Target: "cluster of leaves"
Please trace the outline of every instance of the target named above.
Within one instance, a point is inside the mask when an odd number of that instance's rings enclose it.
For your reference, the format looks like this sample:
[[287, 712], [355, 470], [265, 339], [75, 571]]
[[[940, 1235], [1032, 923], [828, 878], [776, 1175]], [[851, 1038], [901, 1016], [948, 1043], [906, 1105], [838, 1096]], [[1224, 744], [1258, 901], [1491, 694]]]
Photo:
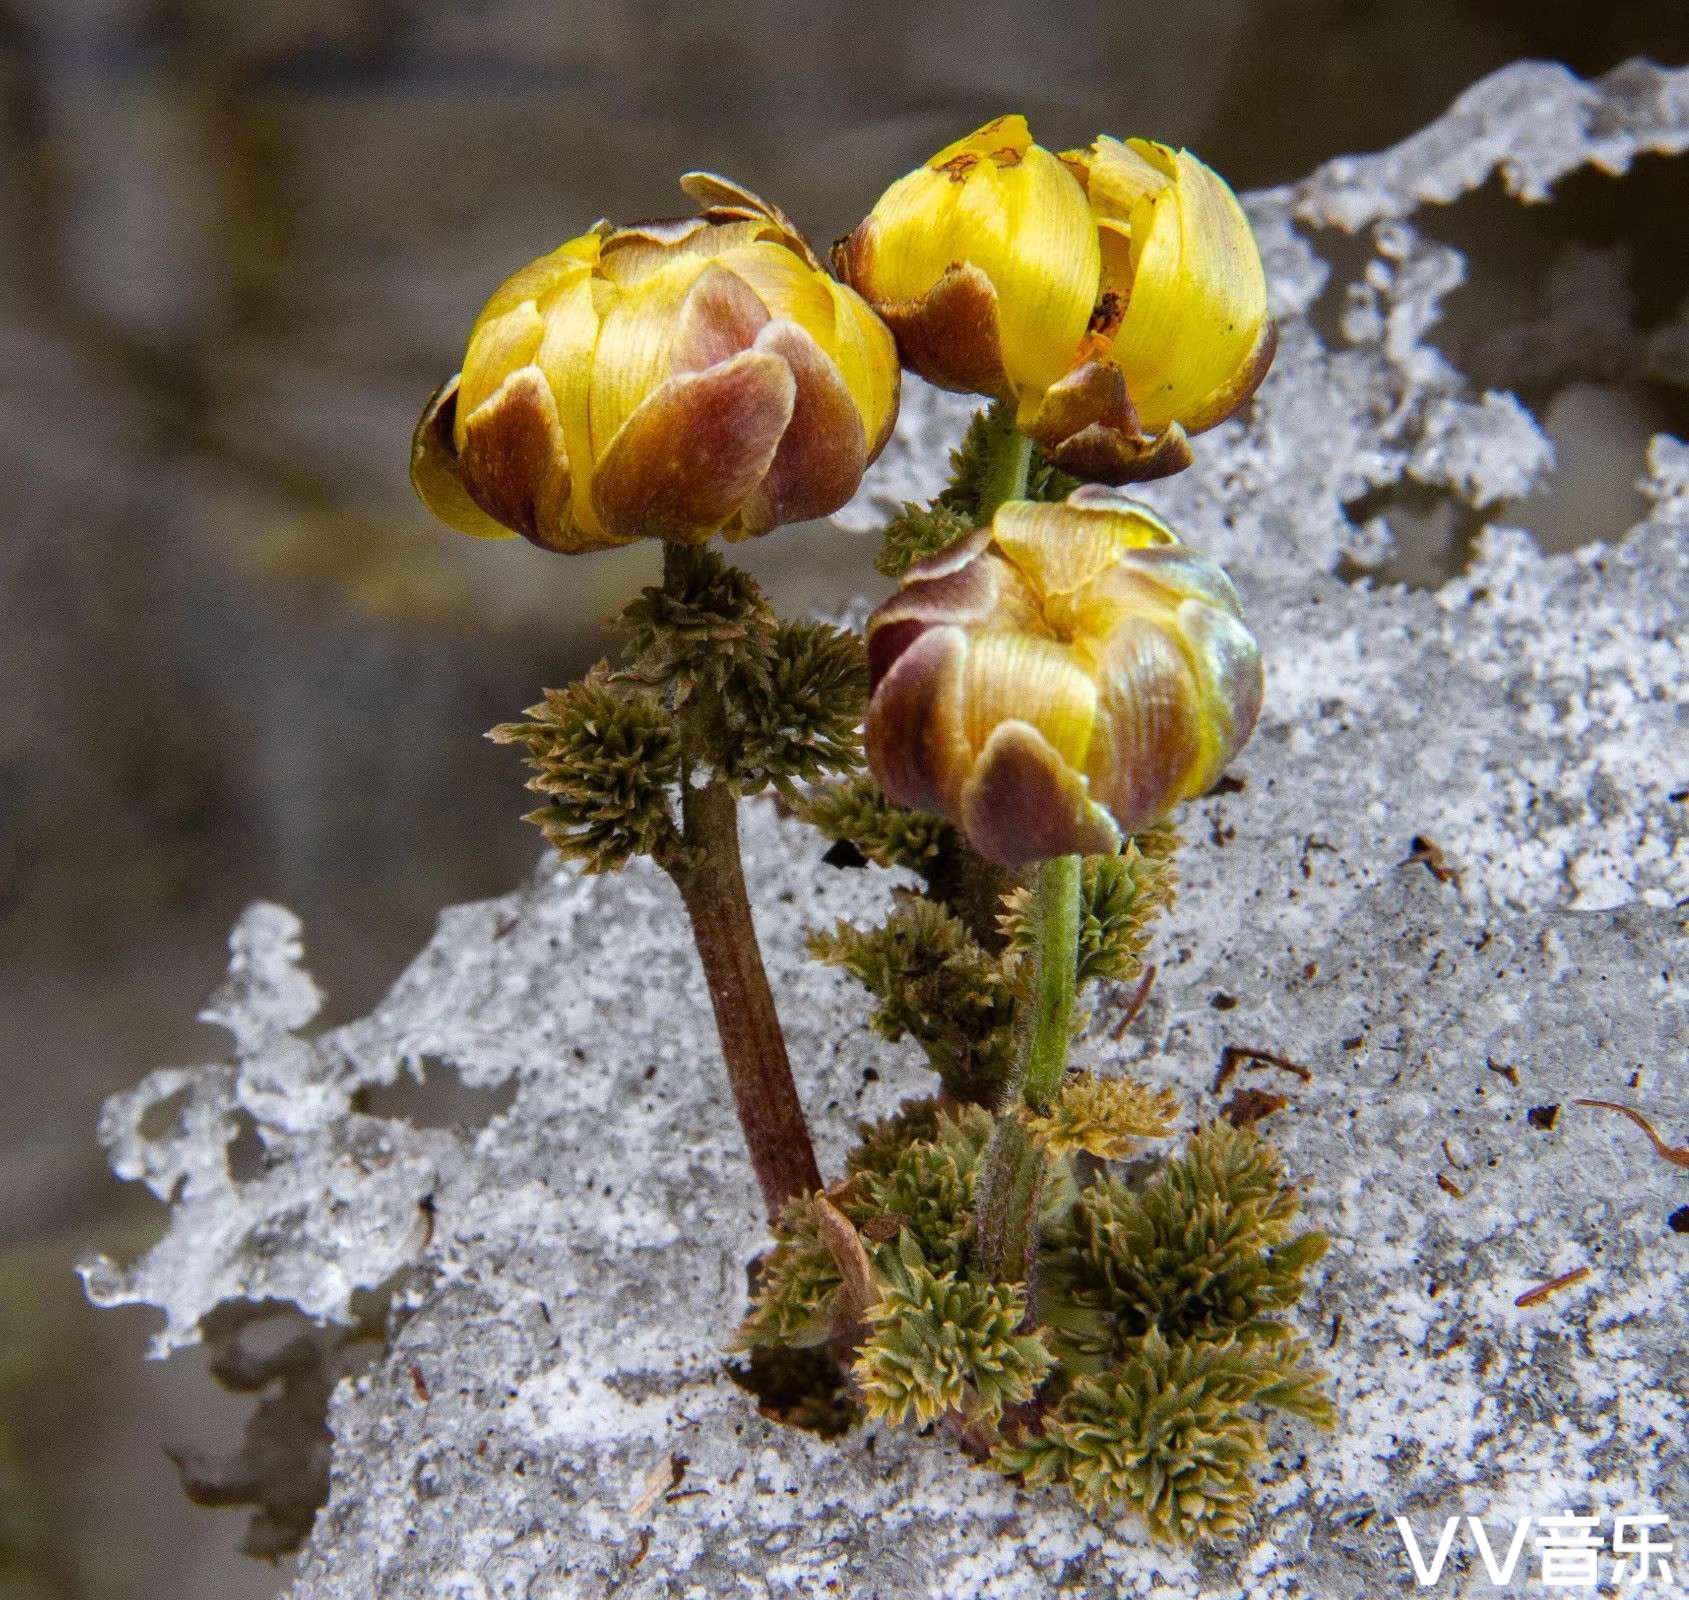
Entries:
[[545, 800], [529, 817], [562, 855], [592, 872], [618, 871], [635, 854], [662, 857], [680, 847], [677, 796], [690, 759], [703, 760], [742, 795], [773, 787], [795, 797], [795, 786], [851, 772], [861, 764], [860, 730], [867, 689], [866, 661], [859, 638], [827, 623], [779, 620], [752, 579], [704, 547], [671, 557], [673, 581], [643, 591], [618, 620], [628, 644], [619, 656], [563, 690], [549, 690], [524, 720], [494, 728], [491, 739], [524, 747], [533, 774], [528, 786]]
[[896, 1256], [883, 1268], [881, 1293], [865, 1314], [871, 1330], [852, 1371], [869, 1412], [894, 1423], [911, 1419], [923, 1426], [952, 1411], [980, 1422], [997, 1422], [1005, 1408], [1030, 1402], [1055, 1362], [1042, 1338], [1022, 1331], [1027, 1308], [1024, 1288], [958, 1274], [956, 1268], [936, 1273], [907, 1232], [903, 1233]]
[[1001, 961], [987, 952], [960, 919], [936, 901], [909, 892], [895, 895], [892, 913], [880, 927], [863, 930], [841, 921], [831, 932], [812, 932], [808, 945], [811, 956], [851, 973], [877, 1002], [869, 1022], [881, 1036], [893, 1042], [909, 1035], [921, 1046], [948, 1094], [959, 1100], [988, 1105], [998, 1100], [1014, 1063], [1014, 1020], [1017, 1001], [1014, 986]]
[[[1066, 1223], [1046, 1241], [1043, 1270], [1064, 1301], [1110, 1334], [1113, 1356], [1153, 1329], [1188, 1338], [1285, 1339], [1290, 1331], [1278, 1316], [1301, 1296], [1304, 1272], [1324, 1254], [1325, 1240], [1319, 1233], [1292, 1234], [1299, 1205], [1275, 1151], [1255, 1134], [1220, 1120], [1193, 1137], [1182, 1157], [1171, 1161], [1153, 1184], [1137, 1190], [1108, 1174], [1085, 1187]], [[1081, 1340], [1076, 1341], [1075, 1355], [1096, 1354]]]
[[1327, 1426], [1334, 1416], [1305, 1344], [1283, 1316], [1303, 1295], [1305, 1272], [1325, 1253], [1327, 1241], [1318, 1231], [1293, 1232], [1299, 1203], [1276, 1153], [1254, 1133], [1220, 1120], [1201, 1129], [1151, 1182], [1135, 1187], [1108, 1173], [1079, 1188], [1065, 1217], [1047, 1231], [1040, 1263], [1039, 1296], [1065, 1384], [1053, 1387], [1038, 1423], [1002, 1440], [992, 1459], [999, 1469], [1032, 1482], [1065, 1481], [1088, 1507], [1129, 1503], [1158, 1537], [1176, 1541], [1235, 1533], [1254, 1503], [1254, 1473], [1266, 1451], [1261, 1417], [1275, 1409]]
[[902, 867], [925, 878], [930, 886], [952, 868], [963, 847], [960, 831], [945, 818], [904, 808], [888, 800], [871, 775], [863, 774], [805, 796], [799, 807], [804, 819], [834, 842], [853, 844], [864, 860], [883, 867]]
[[673, 717], [652, 694], [613, 684], [602, 667], [565, 690], [545, 690], [543, 702], [526, 710], [527, 721], [501, 725], [489, 735], [497, 742], [522, 745], [533, 773], [526, 787], [545, 797], [543, 805], [525, 816], [565, 858], [580, 861], [595, 872], [620, 870], [634, 854], [656, 854], [674, 835], [671, 798], [681, 772], [680, 742]]
[[1083, 1153], [1102, 1160], [1118, 1160], [1132, 1153], [1140, 1140], [1168, 1137], [1177, 1111], [1177, 1099], [1170, 1090], [1156, 1090], [1128, 1077], [1102, 1078], [1089, 1073], [1070, 1074], [1045, 1112], [1027, 1115], [1030, 1132], [1047, 1153], [1058, 1156]]
[[[1266, 1445], [1264, 1418], [1276, 1411], [1328, 1425], [1333, 1413], [1305, 1344], [1282, 1315], [1301, 1296], [1305, 1271], [1324, 1253], [1323, 1235], [1293, 1232], [1298, 1204], [1275, 1153], [1255, 1134], [1219, 1121], [1193, 1134], [1181, 1155], [1135, 1186], [1112, 1174], [1092, 1176], [1049, 1129], [1033, 1128], [1049, 1162], [1039, 1262], [1030, 1282], [995, 1281], [983, 1268], [974, 1219], [980, 1170], [995, 1119], [980, 1109], [925, 1100], [885, 1123], [863, 1127], [848, 1179], [823, 1198], [808, 1197], [789, 1208], [739, 1342], [748, 1349], [829, 1343], [852, 1352], [851, 1374], [866, 1412], [889, 1422], [953, 1420], [992, 1468], [1032, 1484], [1063, 1483], [1093, 1512], [1133, 1508], [1159, 1540], [1230, 1536], [1247, 1522]], [[1077, 1120], [1089, 1104], [1113, 1141], [1166, 1135], [1169, 1104], [1142, 1084], [1090, 1080], [1064, 1089], [1047, 1118]], [[847, 1218], [868, 1288], [852, 1301], [852, 1269], [821, 1222], [825, 1205]]]
[[[980, 1158], [992, 1130], [992, 1118], [977, 1106], [941, 1109], [936, 1101], [919, 1101], [886, 1123], [863, 1125], [860, 1143], [849, 1159], [847, 1179], [826, 1197], [876, 1252], [890, 1239], [908, 1240], [897, 1249], [914, 1248], [927, 1268], [942, 1273], [960, 1267], [966, 1258], [974, 1184]], [[762, 1264], [759, 1287], [737, 1340], [740, 1347], [817, 1345], [845, 1332], [866, 1308], [840, 1305], [845, 1274], [825, 1235], [819, 1201], [813, 1196], [800, 1196], [789, 1204], [775, 1229], [775, 1247]]]
[[1126, 1503], [1139, 1511], [1154, 1537], [1172, 1543], [1237, 1534], [1247, 1521], [1255, 1499], [1254, 1473], [1267, 1447], [1258, 1413], [1277, 1409], [1328, 1426], [1333, 1416], [1318, 1375], [1304, 1364], [1305, 1347], [1295, 1344], [1269, 1350], [1233, 1339], [1193, 1341], [1150, 1331], [1125, 1359], [1101, 1375], [1079, 1379], [1034, 1429], [996, 1447], [993, 1465], [1032, 1484], [1065, 1481], [1088, 1509], [1098, 1513]]
[[[888, 525], [875, 566], [888, 577], [900, 578], [911, 564], [948, 547], [980, 526], [981, 493], [1003, 428], [1013, 426], [1012, 412], [992, 407], [975, 413], [959, 447], [951, 455], [951, 482], [936, 498], [926, 504], [906, 503]], [[1064, 500], [1082, 481], [1058, 470], [1035, 451], [1028, 473], [1024, 498], [1046, 502]]]
[[[866, 930], [844, 922], [810, 937], [811, 956], [849, 972], [875, 999], [870, 1024], [887, 1040], [915, 1039], [952, 1099], [995, 1106], [1015, 1061], [1017, 1017], [1032, 938], [1030, 892], [969, 851], [950, 822], [892, 804], [867, 774], [812, 793], [800, 801], [799, 813], [835, 842], [848, 843], [866, 862], [913, 871], [924, 880], [924, 892], [896, 891], [886, 922]], [[1083, 866], [1078, 984], [1129, 980], [1139, 974], [1153, 919], [1173, 901], [1176, 832], [1162, 824], [1129, 841], [1120, 854], [1088, 858]]]

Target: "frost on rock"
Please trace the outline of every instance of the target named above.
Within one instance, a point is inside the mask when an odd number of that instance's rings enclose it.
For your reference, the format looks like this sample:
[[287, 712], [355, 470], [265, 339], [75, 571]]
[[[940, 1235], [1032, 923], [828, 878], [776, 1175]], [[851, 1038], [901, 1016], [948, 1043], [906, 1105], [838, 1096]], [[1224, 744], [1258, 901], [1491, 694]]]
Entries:
[[[1283, 1429], [1256, 1525], [1237, 1546], [1174, 1556], [1068, 1503], [969, 1468], [943, 1442], [877, 1429], [832, 1444], [764, 1421], [723, 1367], [763, 1233], [679, 900], [654, 870], [588, 880], [547, 864], [515, 895], [444, 912], [435, 938], [369, 1018], [313, 1037], [317, 999], [289, 912], [254, 906], [235, 928], [230, 980], [205, 1013], [234, 1036], [232, 1062], [156, 1073], [107, 1107], [101, 1130], [115, 1167], [171, 1203], [170, 1231], [139, 1263], [85, 1266], [95, 1301], [160, 1307], [160, 1353], [207, 1335], [219, 1308], [283, 1304], [353, 1327], [378, 1289], [393, 1295], [386, 1354], [334, 1392], [332, 1491], [301, 1558], [296, 1600], [717, 1595], [1336, 1597], [1397, 1592], [1406, 1576], [1394, 1515], [1427, 1532], [1453, 1513], [1671, 1510], [1689, 1503], [1689, 1410], [1682, 1385], [1689, 1251], [1667, 1220], [1689, 1193], [1636, 1127], [1579, 1096], [1637, 1105], [1676, 1144], [1689, 1132], [1681, 963], [1689, 889], [1683, 618], [1689, 614], [1689, 450], [1661, 436], [1636, 470], [1652, 511], [1621, 543], [1545, 558], [1524, 532], [1489, 527], [1469, 572], [1435, 592], [1374, 589], [1333, 575], [1365, 536], [1343, 509], [1366, 489], [1414, 477], [1483, 507], [1552, 471], [1547, 439], [1511, 394], [1476, 395], [1424, 338], [1462, 263], [1403, 219], [1502, 170], [1515, 192], [1537, 199], [1573, 165], [1685, 148], [1689, 76], [1637, 65], [1584, 85], [1555, 67], [1516, 66], [1473, 88], [1441, 122], [1390, 153], [1330, 164], [1300, 186], [1251, 197], [1284, 320], [1280, 361], [1249, 417], [1208, 435], [1195, 468], [1154, 497], [1237, 574], [1272, 672], [1263, 723], [1228, 786], [1187, 811], [1180, 900], [1151, 953], [1161, 972], [1143, 1016], [1119, 1044], [1102, 1007], [1078, 1059], [1178, 1090], [1192, 1124], [1219, 1108], [1212, 1081], [1226, 1045], [1266, 1048], [1306, 1068], [1309, 1081], [1269, 1068], [1290, 1103], [1268, 1126], [1334, 1246], [1307, 1317], [1343, 1416], [1333, 1437]], [[744, 829], [752, 895], [824, 1167], [836, 1173], [854, 1123], [927, 1086], [914, 1051], [872, 1038], [862, 994], [800, 954], [806, 928], [875, 914], [892, 877], [824, 866], [817, 838], [756, 805]], [[361, 1090], [447, 1070], [475, 1087], [515, 1086], [509, 1108], [479, 1129], [425, 1129], [359, 1112]], [[953, 441], [967, 406], [911, 382], [903, 431], [927, 456], [894, 446], [852, 517], [869, 522], [894, 498], [930, 493], [934, 440]], [[1379, 224], [1374, 259], [1348, 297], [1344, 348], [1328, 350], [1305, 318], [1327, 273], [1299, 226]], [[230, 1147], [254, 1130], [264, 1150], [257, 1172], [231, 1170]], [[1524, 1308], [1519, 1295], [1580, 1265], [1588, 1277]], [[1464, 1570], [1438, 1592], [1488, 1592]]]

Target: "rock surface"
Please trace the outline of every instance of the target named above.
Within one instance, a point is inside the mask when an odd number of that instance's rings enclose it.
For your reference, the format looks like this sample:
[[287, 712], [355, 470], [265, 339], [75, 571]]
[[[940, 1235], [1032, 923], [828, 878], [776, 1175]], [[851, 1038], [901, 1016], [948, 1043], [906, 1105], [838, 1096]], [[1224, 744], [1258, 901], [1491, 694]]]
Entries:
[[[1305, 1317], [1328, 1350], [1340, 1430], [1278, 1432], [1258, 1523], [1236, 1547], [1179, 1555], [966, 1466], [941, 1443], [881, 1429], [833, 1445], [765, 1422], [724, 1373], [722, 1351], [763, 1238], [678, 900], [653, 871], [587, 881], [547, 864], [514, 896], [444, 912], [435, 939], [370, 1017], [313, 1037], [318, 999], [290, 912], [258, 905], [236, 927], [230, 978], [206, 1012], [235, 1038], [232, 1062], [156, 1073], [109, 1105], [101, 1129], [115, 1168], [172, 1204], [171, 1231], [141, 1262], [84, 1266], [95, 1300], [160, 1306], [159, 1354], [196, 1340], [216, 1308], [274, 1302], [350, 1325], [369, 1291], [394, 1290], [388, 1350], [334, 1397], [333, 1492], [300, 1563], [295, 1598], [733, 1595], [1355, 1597], [1404, 1585], [1396, 1513], [1431, 1531], [1450, 1513], [1682, 1510], [1689, 1505], [1688, 1242], [1667, 1220], [1689, 1197], [1689, 1177], [1615, 1114], [1570, 1105], [1585, 1096], [1642, 1107], [1669, 1141], [1689, 1130], [1681, 972], [1689, 873], [1683, 617], [1689, 614], [1689, 450], [1662, 435], [1647, 459], [1650, 515], [1620, 543], [1547, 558], [1523, 532], [1488, 528], [1468, 573], [1433, 593], [1342, 582], [1339, 562], [1374, 560], [1382, 537], [1344, 510], [1368, 490], [1412, 479], [1482, 509], [1552, 472], [1549, 441], [1511, 394], [1475, 395], [1426, 337], [1463, 264], [1403, 219], [1501, 172], [1528, 199], [1582, 161], [1609, 168], [1689, 143], [1689, 75], [1634, 65], [1588, 85], [1553, 67], [1520, 65], [1472, 89], [1440, 123], [1390, 153], [1330, 164], [1300, 186], [1250, 197], [1283, 322], [1281, 358], [1249, 416], [1206, 437], [1195, 469], [1150, 496], [1238, 578], [1271, 668], [1268, 708], [1230, 788], [1189, 808], [1181, 899], [1152, 950], [1161, 972], [1144, 1015], [1118, 1044], [1102, 1007], [1079, 1057], [1178, 1088], [1193, 1123], [1217, 1109], [1212, 1080], [1226, 1045], [1273, 1050], [1310, 1074], [1268, 1069], [1291, 1103], [1267, 1125], [1335, 1246]], [[806, 926], [876, 913], [892, 879], [823, 866], [815, 838], [758, 805], [746, 817], [747, 872], [824, 1167], [836, 1169], [854, 1123], [925, 1087], [914, 1052], [872, 1039], [861, 994], [800, 956]], [[936, 441], [953, 439], [967, 405], [912, 384], [903, 433], [850, 515], [860, 524], [931, 486]], [[480, 1129], [419, 1127], [358, 1109], [369, 1087], [441, 1072], [515, 1098]], [[1374, 224], [1375, 255], [1348, 295], [1341, 346], [1328, 350], [1308, 319], [1329, 275], [1305, 230]], [[1583, 1265], [1589, 1276], [1523, 1308], [1521, 1293]], [[1439, 1593], [1485, 1592], [1482, 1569], [1451, 1574]], [[236, 1141], [255, 1131], [263, 1160], [230, 1164]]]

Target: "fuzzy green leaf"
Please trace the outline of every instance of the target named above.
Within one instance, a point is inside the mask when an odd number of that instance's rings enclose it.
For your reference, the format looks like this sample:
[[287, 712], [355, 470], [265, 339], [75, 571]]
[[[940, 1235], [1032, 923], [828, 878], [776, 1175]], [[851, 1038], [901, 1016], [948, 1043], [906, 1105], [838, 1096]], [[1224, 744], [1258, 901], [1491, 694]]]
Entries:
[[1045, 1113], [1028, 1117], [1029, 1127], [1041, 1145], [1053, 1155], [1070, 1155], [1082, 1151], [1099, 1159], [1118, 1160], [1131, 1153], [1142, 1139], [1167, 1137], [1178, 1108], [1177, 1097], [1169, 1090], [1155, 1090], [1129, 1077], [1101, 1078], [1089, 1072], [1070, 1074]]
[[719, 688], [733, 678], [759, 682], [766, 677], [778, 645], [778, 623], [759, 586], [750, 575], [728, 564], [709, 546], [687, 547], [675, 557], [681, 567], [677, 592], [666, 585], [648, 587], [620, 614], [615, 625], [629, 637], [624, 675], [639, 682], [666, 689], [683, 701], [693, 684]]
[[884, 927], [862, 930], [842, 922], [831, 932], [812, 932], [808, 949], [815, 958], [850, 972], [879, 1001], [870, 1023], [884, 1038], [894, 1041], [908, 1035], [920, 1044], [952, 1097], [993, 1104], [1013, 1065], [1014, 990], [1007, 977], [958, 918], [936, 903], [915, 895], [903, 894]]
[[564, 858], [580, 862], [589, 873], [616, 870], [637, 854], [655, 854], [673, 843], [676, 833], [671, 814], [671, 792], [679, 777], [680, 749], [673, 718], [654, 697], [611, 682], [601, 668], [564, 690], [546, 690], [543, 702], [527, 710], [528, 721], [502, 724], [488, 735], [495, 742], [522, 745], [534, 774], [526, 787], [546, 797], [546, 803], [528, 816]]
[[[885, 1154], [873, 1165], [853, 1160], [854, 1181], [843, 1187], [838, 1203], [850, 1220], [872, 1236], [878, 1223], [897, 1224], [899, 1246], [912, 1249], [937, 1270], [963, 1268], [969, 1258], [975, 1184], [983, 1151], [991, 1135], [993, 1120], [982, 1108], [962, 1106], [943, 1110], [934, 1118], [932, 1137], [913, 1140], [893, 1155]], [[919, 1121], [911, 1122], [911, 1131], [919, 1131]]]
[[775, 1228], [776, 1248], [764, 1259], [751, 1310], [735, 1334], [732, 1347], [742, 1350], [764, 1347], [806, 1348], [824, 1343], [831, 1332], [831, 1311], [843, 1278], [821, 1235], [813, 1197], [805, 1195], [790, 1201]]
[[870, 862], [883, 867], [903, 867], [931, 880], [948, 872], [962, 848], [960, 832], [945, 818], [904, 808], [890, 801], [870, 774], [862, 774], [844, 782], [826, 786], [803, 796], [797, 803], [798, 814], [830, 840], [853, 843]]
[[1043, 1421], [1043, 1431], [1000, 1446], [992, 1458], [998, 1469], [1033, 1483], [1066, 1480], [1086, 1507], [1098, 1513], [1125, 1504], [1140, 1512], [1154, 1537], [1172, 1543], [1237, 1534], [1250, 1517], [1255, 1493], [1253, 1474], [1266, 1449], [1261, 1424], [1245, 1408], [1281, 1407], [1322, 1422], [1330, 1419], [1329, 1405], [1317, 1391], [1320, 1375], [1302, 1366], [1302, 1346], [1277, 1351], [1228, 1339], [1205, 1341], [1169, 1340], [1153, 1329], [1109, 1373], [1078, 1382]]
[[786, 791], [793, 782], [810, 782], [856, 769], [862, 760], [861, 728], [866, 706], [868, 675], [865, 649], [857, 636], [825, 623], [782, 621], [776, 630], [772, 654], [755, 672], [731, 679], [725, 690], [728, 745], [723, 765], [741, 789], [748, 793], [771, 783]]
[[897, 1423], [910, 1417], [923, 1425], [954, 1409], [973, 1421], [995, 1421], [1006, 1407], [1030, 1400], [1054, 1364], [1039, 1336], [1019, 1331], [1027, 1309], [1020, 1287], [959, 1278], [953, 1271], [936, 1273], [913, 1251], [905, 1251], [887, 1273], [882, 1298], [867, 1312], [871, 1331], [853, 1369], [869, 1413]]
[[1158, 1327], [1169, 1336], [1218, 1337], [1234, 1333], [1248, 1340], [1284, 1339], [1292, 1330], [1275, 1316], [1300, 1298], [1305, 1270], [1324, 1253], [1325, 1238], [1316, 1232], [1290, 1239], [1299, 1199], [1287, 1186], [1277, 1154], [1254, 1133], [1218, 1120], [1191, 1137], [1184, 1155], [1141, 1191], [1107, 1175], [1084, 1188], [1068, 1221], [1051, 1235], [1046, 1263], [1050, 1294], [1106, 1316], [1124, 1341]]
[[857, 1130], [859, 1142], [846, 1158], [848, 1170], [885, 1176], [894, 1168], [906, 1148], [913, 1144], [934, 1142], [946, 1117], [941, 1101], [934, 1097], [907, 1101], [890, 1117], [878, 1121], [858, 1123]]
[[909, 502], [886, 524], [882, 549], [875, 559], [875, 566], [883, 575], [899, 579], [914, 562], [941, 551], [973, 531], [973, 517], [938, 501], [926, 505]]

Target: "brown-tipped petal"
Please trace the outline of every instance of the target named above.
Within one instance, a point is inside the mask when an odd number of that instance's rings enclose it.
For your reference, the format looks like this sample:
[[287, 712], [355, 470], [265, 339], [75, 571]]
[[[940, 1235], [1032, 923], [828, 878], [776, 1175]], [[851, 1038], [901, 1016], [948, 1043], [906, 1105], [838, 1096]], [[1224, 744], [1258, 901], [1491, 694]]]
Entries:
[[1187, 599], [1179, 608], [1176, 620], [1197, 667], [1202, 703], [1203, 754], [1198, 770], [1191, 772], [1181, 798], [1189, 798], [1206, 790], [1249, 740], [1258, 718], [1264, 695], [1264, 671], [1257, 643], [1239, 616], [1196, 599]]
[[958, 787], [970, 757], [962, 738], [961, 687], [967, 652], [966, 636], [958, 626], [929, 627], [902, 649], [872, 693], [867, 716], [866, 747], [870, 766], [884, 793], [896, 803], [921, 810], [951, 813], [950, 798]]
[[459, 378], [455, 376], [429, 399], [413, 436], [410, 473], [413, 486], [426, 508], [445, 524], [463, 533], [482, 538], [515, 538], [516, 532], [486, 514], [470, 495], [463, 482], [453, 435]]
[[826, 516], [846, 503], [856, 491], [867, 463], [868, 443], [862, 417], [835, 363], [807, 331], [785, 318], [768, 323], [757, 336], [755, 347], [783, 359], [792, 373], [796, 388], [791, 418], [767, 473], [744, 507], [742, 525], [746, 534], [762, 533], [782, 524]]
[[670, 247], [686, 242], [708, 229], [708, 220], [700, 215], [691, 217], [646, 219], [612, 228], [605, 237], [603, 248], [604, 258], [643, 245]]
[[903, 617], [870, 628], [866, 641], [866, 649], [868, 658], [870, 694], [875, 690], [902, 653], [933, 625], [914, 617]]
[[609, 533], [620, 541], [648, 535], [682, 543], [697, 542], [721, 526], [749, 497], [769, 468], [793, 412], [796, 385], [786, 362], [765, 350], [749, 349], [703, 371], [672, 376], [638, 404], [613, 436], [592, 477], [592, 505]]
[[1201, 760], [1203, 739], [1199, 723], [1201, 709], [1199, 691], [1186, 655], [1161, 623], [1141, 618], [1123, 622], [1109, 640], [1098, 683], [1102, 711], [1089, 762], [1099, 797], [1125, 833], [1133, 833], [1159, 820], [1187, 791], [1188, 779]]
[[869, 620], [869, 635], [889, 623], [913, 619], [924, 623], [965, 625], [990, 619], [998, 609], [1004, 572], [1000, 561], [980, 559], [990, 540], [990, 530], [981, 530], [962, 543], [970, 548], [970, 559], [944, 566], [930, 577], [922, 570], [926, 563], [912, 564], [899, 590], [882, 603]]
[[1261, 337], [1247, 363], [1240, 369], [1234, 382], [1218, 392], [1200, 411], [1186, 421], [1186, 430], [1192, 434], [1203, 432], [1230, 418], [1254, 395], [1270, 371], [1278, 347], [1278, 331], [1276, 323], [1270, 320], [1263, 327]]
[[988, 277], [973, 263], [955, 263], [920, 300], [874, 304], [875, 309], [893, 333], [902, 363], [936, 386], [953, 391], [991, 395], [1008, 395], [1011, 386], [1004, 364], [999, 327], [997, 294]]
[[1137, 414], [1130, 400], [1123, 374], [1113, 362], [1089, 359], [1047, 389], [1034, 412], [1025, 424], [1025, 432], [1046, 450], [1054, 449], [1094, 425], [1130, 438], [1142, 437]]
[[764, 303], [742, 276], [714, 261], [702, 270], [689, 288], [679, 311], [671, 358], [674, 372], [698, 372], [751, 347], [770, 319]]
[[588, 547], [596, 541], [582, 542], [580, 531], [570, 526], [567, 507], [570, 485], [570, 470], [555, 398], [542, 372], [535, 366], [516, 369], [463, 421], [460, 472], [467, 491], [484, 512], [543, 548], [566, 552]]
[[1177, 422], [1154, 436], [1128, 436], [1096, 423], [1045, 452], [1049, 460], [1061, 470], [1079, 477], [1115, 486], [1170, 476], [1187, 468], [1195, 459], [1184, 430]]
[[905, 583], [923, 582], [945, 576], [973, 562], [992, 542], [992, 530], [988, 527], [982, 527], [945, 548], [910, 564], [905, 575]]
[[1146, 580], [1160, 586], [1172, 604], [1193, 597], [1241, 619], [1242, 609], [1240, 598], [1230, 578], [1218, 563], [1203, 557], [1182, 544], [1173, 543], [1135, 550], [1121, 565], [1121, 576], [1135, 583]]
[[834, 240], [828, 251], [828, 260], [834, 275], [843, 283], [862, 293], [861, 264], [864, 258], [866, 234], [872, 219], [865, 219], [850, 233]]
[[756, 220], [768, 222], [778, 231], [780, 241], [818, 271], [825, 270], [806, 238], [780, 208], [726, 177], [705, 171], [689, 171], [679, 179], [682, 191], [706, 209], [707, 220]]
[[1110, 818], [1090, 799], [1084, 778], [1063, 762], [1040, 732], [1025, 721], [1004, 721], [993, 730], [961, 792], [959, 820], [975, 850], [1000, 865], [1014, 869], [1055, 855], [1109, 853], [1119, 848], [1122, 836]]

